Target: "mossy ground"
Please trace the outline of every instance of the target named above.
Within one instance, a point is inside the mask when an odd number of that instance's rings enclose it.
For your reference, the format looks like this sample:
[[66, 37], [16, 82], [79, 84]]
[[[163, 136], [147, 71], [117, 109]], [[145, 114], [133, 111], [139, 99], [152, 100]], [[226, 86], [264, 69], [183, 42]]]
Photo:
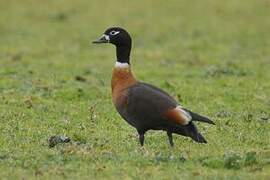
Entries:
[[[266, 0], [215, 1], [211, 0], [202, 1], [176, 0], [125, 1], [53, 0], [42, 1], [30, 0], [0, 0], [0, 177], [4, 179], [90, 179], [221, 179], [268, 179], [270, 172], [270, 42], [270, 1]], [[149, 131], [146, 135], [145, 149], [138, 144], [136, 131], [121, 119], [111, 103], [110, 84], [110, 76], [115, 59], [114, 48], [108, 45], [94, 46], [90, 42], [100, 36], [106, 28], [113, 25], [124, 26], [133, 36], [132, 67], [137, 78], [162, 88], [174, 96], [182, 105], [196, 112], [207, 115], [216, 122], [216, 126], [198, 123], [198, 127], [209, 143], [205, 145], [193, 143], [190, 139], [174, 135], [175, 146], [172, 150], [168, 144], [166, 133]], [[81, 144], [63, 144], [49, 149], [47, 140], [51, 135], [67, 135]]]

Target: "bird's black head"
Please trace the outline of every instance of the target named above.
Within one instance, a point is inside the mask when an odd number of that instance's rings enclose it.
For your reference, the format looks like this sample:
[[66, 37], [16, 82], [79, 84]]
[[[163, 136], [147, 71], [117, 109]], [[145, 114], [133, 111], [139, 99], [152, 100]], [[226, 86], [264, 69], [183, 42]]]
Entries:
[[131, 38], [128, 32], [122, 28], [118, 27], [112, 27], [108, 28], [100, 38], [92, 43], [111, 43], [117, 46], [131, 46]]
[[124, 29], [120, 27], [109, 27], [104, 33], [98, 40], [92, 42], [96, 44], [105, 43], [110, 43], [115, 45], [117, 49], [117, 61], [120, 62], [124, 62], [129, 63], [130, 49], [131, 51], [132, 42], [131, 38], [128, 32]]

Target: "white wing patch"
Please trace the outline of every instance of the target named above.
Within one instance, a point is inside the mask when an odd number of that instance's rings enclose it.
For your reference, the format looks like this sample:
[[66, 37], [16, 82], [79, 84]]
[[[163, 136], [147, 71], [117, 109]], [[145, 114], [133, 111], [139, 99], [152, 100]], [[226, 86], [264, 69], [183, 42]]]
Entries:
[[192, 117], [191, 116], [188, 112], [183, 109], [182, 110], [182, 106], [177, 106], [175, 109], [178, 113], [179, 111], [179, 115], [185, 120], [185, 124], [184, 125], [190, 124], [188, 123], [191, 121]]

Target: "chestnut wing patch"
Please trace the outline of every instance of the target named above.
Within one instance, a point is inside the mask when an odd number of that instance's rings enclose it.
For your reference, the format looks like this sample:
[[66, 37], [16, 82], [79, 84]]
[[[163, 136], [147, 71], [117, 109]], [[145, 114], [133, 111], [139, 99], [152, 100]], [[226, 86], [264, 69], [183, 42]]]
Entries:
[[165, 111], [164, 116], [169, 120], [181, 125], [186, 125], [190, 123], [188, 122], [190, 122], [192, 118], [190, 114], [188, 112], [181, 108], [181, 106], [177, 106], [176, 108]]

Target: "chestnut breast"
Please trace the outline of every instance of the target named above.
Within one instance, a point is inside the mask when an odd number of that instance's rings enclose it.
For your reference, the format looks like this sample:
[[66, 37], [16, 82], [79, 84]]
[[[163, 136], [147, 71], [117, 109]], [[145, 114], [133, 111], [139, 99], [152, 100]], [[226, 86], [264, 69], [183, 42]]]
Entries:
[[131, 71], [130, 67], [122, 68], [115, 67], [113, 71], [112, 78], [111, 86], [112, 88], [112, 98], [114, 105], [118, 108], [122, 107], [123, 106], [127, 103], [128, 89], [129, 87], [134, 85], [137, 84], [137, 80], [134, 77]]

